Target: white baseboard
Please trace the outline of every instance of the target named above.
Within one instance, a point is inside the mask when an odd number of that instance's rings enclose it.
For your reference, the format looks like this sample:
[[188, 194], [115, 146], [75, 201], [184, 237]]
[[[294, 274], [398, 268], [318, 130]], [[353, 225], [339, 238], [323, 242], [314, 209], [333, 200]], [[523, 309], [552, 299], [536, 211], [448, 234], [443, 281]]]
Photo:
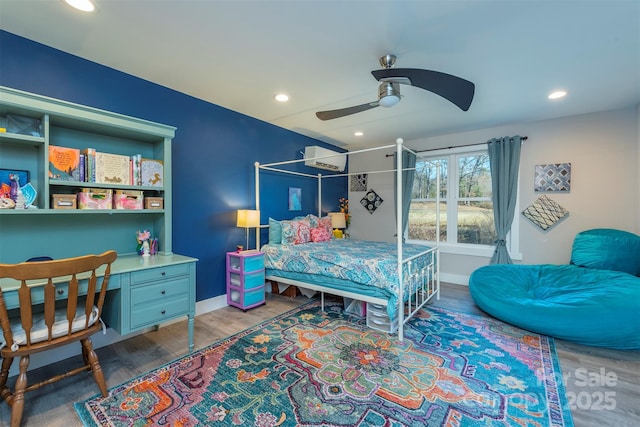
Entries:
[[209, 299], [196, 302], [196, 311], [195, 315], [197, 316], [203, 314], [222, 308], [228, 305], [227, 300], [226, 294], [225, 294], [215, 297]]
[[442, 273], [441, 271], [440, 276], [440, 280], [443, 282], [455, 284], [460, 285], [468, 286], [469, 278], [469, 276], [446, 273]]

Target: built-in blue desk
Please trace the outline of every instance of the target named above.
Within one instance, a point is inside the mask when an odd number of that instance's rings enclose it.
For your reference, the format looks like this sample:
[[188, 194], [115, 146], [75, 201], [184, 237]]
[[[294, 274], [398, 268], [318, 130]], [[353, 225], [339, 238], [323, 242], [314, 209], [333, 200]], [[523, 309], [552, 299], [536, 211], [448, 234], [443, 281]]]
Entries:
[[[189, 351], [194, 349], [194, 332], [196, 265], [198, 259], [174, 254], [172, 255], [156, 255], [148, 257], [136, 256], [121, 256], [113, 263], [102, 318], [108, 326], [120, 334], [124, 335], [187, 315], [188, 323]], [[17, 308], [20, 282], [10, 279], [0, 279], [0, 284], [8, 309]], [[57, 286], [58, 299], [64, 299], [67, 295], [66, 285]], [[33, 304], [43, 302], [42, 288], [33, 294]], [[86, 278], [80, 284], [80, 292], [86, 293], [87, 287]], [[104, 274], [104, 267], [99, 273]]]

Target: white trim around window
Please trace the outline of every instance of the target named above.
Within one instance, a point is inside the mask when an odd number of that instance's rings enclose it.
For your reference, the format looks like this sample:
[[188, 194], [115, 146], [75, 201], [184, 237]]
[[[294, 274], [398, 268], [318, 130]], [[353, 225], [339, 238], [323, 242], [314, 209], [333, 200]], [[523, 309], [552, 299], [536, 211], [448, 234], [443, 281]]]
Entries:
[[[440, 242], [440, 253], [491, 258], [494, 252], [494, 246]], [[518, 176], [518, 193], [516, 203], [516, 210], [511, 228], [512, 232], [507, 235], [507, 249], [512, 260], [522, 261], [523, 257], [520, 251], [519, 241], [520, 219], [520, 213], [518, 212], [520, 193], [519, 185], [520, 181]], [[486, 150], [486, 143], [473, 146], [449, 148], [451, 149], [434, 150], [429, 152], [428, 157], [440, 157], [468, 153], [476, 153], [480, 151]], [[435, 242], [422, 241], [418, 240], [406, 240], [410, 243], [429, 244], [433, 245]], [[451, 204], [447, 199], [447, 207]], [[426, 156], [424, 152], [418, 154], [422, 154]], [[515, 234], [512, 230], [516, 230]]]

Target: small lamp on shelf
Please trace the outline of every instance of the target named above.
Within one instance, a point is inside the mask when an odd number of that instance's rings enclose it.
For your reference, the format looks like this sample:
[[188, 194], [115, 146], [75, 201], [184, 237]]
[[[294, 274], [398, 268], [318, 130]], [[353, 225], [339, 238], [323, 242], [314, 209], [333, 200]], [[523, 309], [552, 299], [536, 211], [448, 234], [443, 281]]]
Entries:
[[330, 216], [332, 224], [333, 231], [334, 237], [339, 238], [343, 238], [343, 231], [346, 227], [346, 218], [344, 212], [338, 212], [334, 213], [331, 213]]
[[249, 228], [259, 227], [260, 223], [260, 210], [237, 210], [237, 227], [241, 228], [245, 228], [246, 240], [246, 244], [245, 248], [248, 249], [249, 241]]

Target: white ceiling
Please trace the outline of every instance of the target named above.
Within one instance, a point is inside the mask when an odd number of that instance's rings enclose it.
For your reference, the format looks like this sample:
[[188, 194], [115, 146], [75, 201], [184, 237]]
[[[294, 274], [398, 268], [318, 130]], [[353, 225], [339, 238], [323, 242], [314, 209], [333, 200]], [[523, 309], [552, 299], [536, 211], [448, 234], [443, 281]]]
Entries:
[[[290, 130], [351, 149], [388, 144], [403, 136], [406, 142], [434, 135], [626, 107], [640, 103], [640, 0], [553, 0], [469, 1], [451, 0], [395, 1], [381, 0], [361, 1], [291, 0], [287, 1], [143, 0], [94, 0], [96, 11], [90, 15], [70, 9], [62, 0], [0, 0], [0, 25], [1, 29]], [[378, 83], [369, 72], [380, 67], [378, 57], [390, 53], [398, 56], [396, 68], [424, 68], [456, 75], [476, 83], [475, 99], [467, 113], [431, 92], [403, 84], [401, 102], [393, 108], [377, 108], [340, 119], [321, 121], [315, 117], [315, 111], [342, 108], [377, 100]], [[568, 91], [566, 99], [550, 102], [546, 95], [560, 87]], [[273, 96], [284, 91], [291, 97], [287, 104], [276, 103]], [[353, 135], [358, 129], [365, 133], [361, 138]]]

